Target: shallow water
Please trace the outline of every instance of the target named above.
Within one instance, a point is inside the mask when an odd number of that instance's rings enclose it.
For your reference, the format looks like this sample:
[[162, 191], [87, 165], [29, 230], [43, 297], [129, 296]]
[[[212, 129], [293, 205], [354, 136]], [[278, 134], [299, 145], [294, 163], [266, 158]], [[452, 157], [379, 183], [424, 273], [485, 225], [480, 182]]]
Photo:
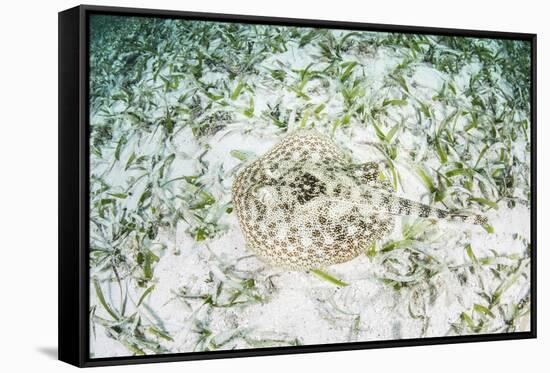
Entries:
[[[529, 330], [530, 300], [530, 51], [527, 42], [230, 24], [92, 15], [90, 60], [91, 188], [90, 204], [91, 354], [95, 357], [395, 339]], [[486, 214], [490, 225], [483, 227], [407, 217], [399, 218], [392, 234], [349, 262], [320, 269], [327, 275], [287, 271], [262, 263], [247, 247], [231, 205], [231, 184], [237, 172], [296, 128], [313, 128], [333, 138], [353, 162], [380, 161], [383, 177], [392, 183], [398, 195], [438, 207]]]

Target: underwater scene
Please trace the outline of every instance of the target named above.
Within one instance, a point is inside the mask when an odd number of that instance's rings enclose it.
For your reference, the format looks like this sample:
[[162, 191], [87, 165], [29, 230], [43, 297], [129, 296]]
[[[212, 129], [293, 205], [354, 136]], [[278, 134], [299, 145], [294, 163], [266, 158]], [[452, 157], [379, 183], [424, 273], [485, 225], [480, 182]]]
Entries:
[[531, 45], [529, 41], [315, 28], [95, 14], [89, 17], [89, 275], [90, 358], [391, 340], [529, 331], [531, 322]]

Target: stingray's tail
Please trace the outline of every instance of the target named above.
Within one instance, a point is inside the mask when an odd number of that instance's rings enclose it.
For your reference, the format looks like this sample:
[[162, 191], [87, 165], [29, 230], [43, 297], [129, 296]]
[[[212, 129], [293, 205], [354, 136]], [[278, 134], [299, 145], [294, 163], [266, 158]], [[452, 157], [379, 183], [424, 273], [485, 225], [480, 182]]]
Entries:
[[486, 216], [477, 214], [456, 213], [426, 205], [421, 203], [397, 196], [386, 194], [381, 194], [380, 197], [379, 206], [387, 212], [391, 214], [400, 215], [416, 216], [424, 218], [431, 218], [442, 219], [479, 225], [485, 225], [489, 222]]

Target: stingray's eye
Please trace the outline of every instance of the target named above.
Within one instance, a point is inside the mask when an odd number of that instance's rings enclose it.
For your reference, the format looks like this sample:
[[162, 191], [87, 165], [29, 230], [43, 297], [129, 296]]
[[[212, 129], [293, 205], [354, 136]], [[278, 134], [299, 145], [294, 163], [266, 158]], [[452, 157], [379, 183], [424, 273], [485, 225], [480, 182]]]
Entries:
[[280, 177], [281, 175], [281, 174], [277, 169], [277, 167], [271, 166], [270, 167], [265, 169], [264, 171], [265, 175], [269, 177], [270, 178], [276, 179]]
[[273, 187], [265, 186], [267, 187], [262, 187], [258, 189], [255, 193], [255, 197], [264, 204], [269, 204], [274, 202], [276, 198], [275, 195], [275, 190]]

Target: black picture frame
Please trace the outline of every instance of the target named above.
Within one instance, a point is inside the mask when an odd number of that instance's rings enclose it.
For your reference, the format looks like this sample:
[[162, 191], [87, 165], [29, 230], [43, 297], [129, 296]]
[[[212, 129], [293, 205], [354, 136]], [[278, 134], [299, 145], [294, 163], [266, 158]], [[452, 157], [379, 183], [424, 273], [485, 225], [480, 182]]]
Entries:
[[[536, 34], [377, 24], [350, 22], [207, 13], [81, 5], [59, 13], [59, 68], [58, 72], [59, 152], [59, 274], [59, 329], [58, 333], [59, 360], [81, 367], [225, 358], [379, 348], [489, 341], [535, 338], [537, 334], [536, 219], [536, 183], [537, 179], [536, 154], [536, 122], [537, 118], [536, 81]], [[530, 331], [509, 333], [362, 342], [224, 351], [196, 352], [133, 357], [89, 358], [89, 332], [88, 312], [89, 306], [88, 229], [89, 201], [88, 196], [89, 176], [88, 59], [88, 19], [91, 14], [107, 14], [154, 17], [277, 25], [318, 27], [338, 29], [376, 31], [505, 39], [524, 40], [531, 43], [531, 166], [531, 193], [532, 197], [531, 216], [532, 263], [531, 268], [531, 298], [532, 302]]]

